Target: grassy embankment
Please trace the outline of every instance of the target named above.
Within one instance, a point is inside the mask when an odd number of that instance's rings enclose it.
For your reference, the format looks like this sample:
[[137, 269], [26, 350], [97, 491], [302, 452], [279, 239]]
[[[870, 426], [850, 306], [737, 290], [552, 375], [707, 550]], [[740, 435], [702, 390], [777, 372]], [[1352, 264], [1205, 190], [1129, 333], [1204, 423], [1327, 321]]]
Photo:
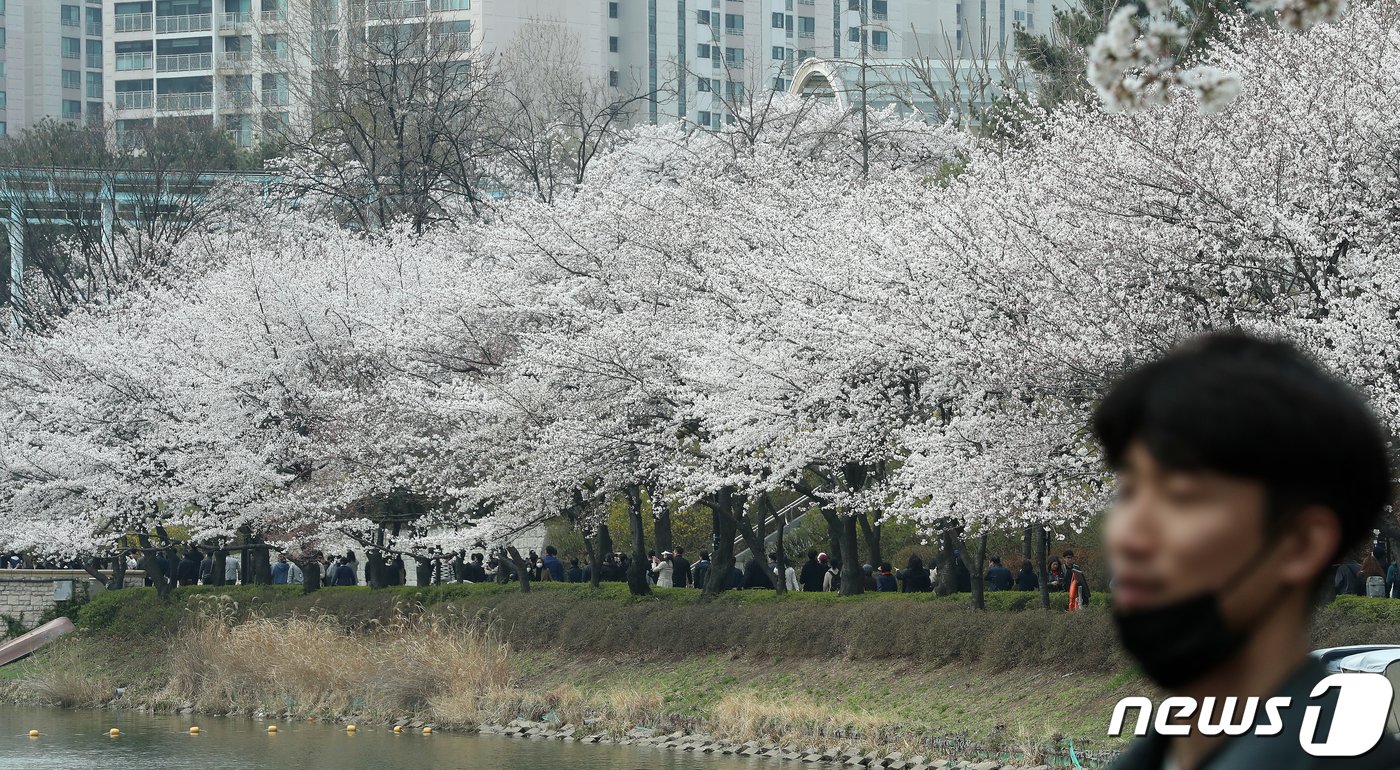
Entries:
[[[528, 595], [497, 586], [447, 586], [428, 589], [327, 589], [303, 596], [299, 587], [194, 588], [161, 603], [149, 589], [104, 593], [78, 611], [79, 632], [33, 658], [2, 670], [5, 686], [15, 699], [77, 706], [109, 703], [117, 686], [126, 688], [122, 703], [164, 709], [191, 707], [204, 712], [388, 719], [412, 715], [445, 726], [503, 724], [519, 717], [585, 724], [591, 732], [644, 726], [709, 733], [722, 740], [866, 747], [969, 758], [986, 751], [1017, 751], [1035, 758], [1052, 756], [1069, 736], [1080, 752], [1112, 751], [1119, 743], [1103, 736], [1115, 700], [1147, 689], [1119, 652], [1104, 608], [1072, 614], [1022, 609], [1035, 595], [991, 594], [992, 610], [973, 612], [964, 598], [887, 594], [843, 599], [829, 594], [777, 596], [765, 591], [732, 592], [712, 602], [700, 602], [698, 591], [661, 590], [652, 598], [631, 599], [620, 584], [589, 588], [545, 583]], [[1400, 602], [1348, 599], [1321, 610], [1314, 631], [1314, 645], [1400, 641]]]

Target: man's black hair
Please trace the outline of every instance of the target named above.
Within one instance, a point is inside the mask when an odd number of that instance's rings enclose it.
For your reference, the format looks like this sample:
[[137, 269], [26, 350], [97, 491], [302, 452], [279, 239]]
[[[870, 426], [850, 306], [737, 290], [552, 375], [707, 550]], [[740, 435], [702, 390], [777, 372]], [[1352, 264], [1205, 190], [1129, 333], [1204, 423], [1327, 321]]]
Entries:
[[1001, 565], [1001, 561], [1000, 557], [994, 556], [989, 558], [991, 563], [997, 565]]
[[1110, 390], [1096, 411], [1092, 427], [1102, 443], [1109, 467], [1121, 468], [1130, 445], [1139, 441], [1159, 464], [1178, 471], [1209, 471], [1262, 483], [1266, 489], [1268, 526], [1275, 528], [1304, 506], [1322, 505], [1336, 513], [1342, 534], [1336, 559], [1364, 540], [1391, 497], [1389, 460], [1382, 426], [1359, 394], [1288, 343], [1230, 331], [1202, 336], [1129, 373]]
[[557, 555], [557, 549], [552, 545], [546, 545], [545, 550], [546, 554], [551, 555]]
[[1062, 554], [1061, 558], [1073, 558], [1074, 554], [1073, 550], [1065, 550]]
[[818, 557], [818, 552], [814, 549], [810, 549], [807, 553], [808, 558], [814, 560]]

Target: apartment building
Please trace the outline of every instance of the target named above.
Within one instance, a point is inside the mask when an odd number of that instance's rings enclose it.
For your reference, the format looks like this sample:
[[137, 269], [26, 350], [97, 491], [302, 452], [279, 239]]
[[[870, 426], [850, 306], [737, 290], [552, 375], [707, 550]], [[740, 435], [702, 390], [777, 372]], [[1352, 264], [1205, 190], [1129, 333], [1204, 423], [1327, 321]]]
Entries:
[[101, 120], [104, 114], [103, 87], [102, 0], [0, 0], [0, 136], [18, 132], [46, 118], [78, 120]]
[[733, 119], [732, 108], [748, 95], [766, 89], [786, 89], [803, 59], [956, 57], [1008, 52], [1015, 24], [1034, 28], [1038, 19], [1049, 21], [1051, 0], [109, 0], [108, 12], [86, 0], [84, 7], [27, 2], [54, 19], [53, 26], [76, 34], [49, 34], [54, 59], [65, 66], [40, 66], [62, 100], [59, 115], [93, 117], [107, 114], [118, 137], [158, 120], [184, 120], [223, 128], [239, 145], [252, 146], [269, 123], [294, 119], [298, 109], [291, 80], [326, 62], [309, 53], [308, 37], [319, 37], [321, 50], [334, 51], [343, 29], [425, 22], [437, 34], [457, 35], [479, 53], [501, 51], [545, 24], [560, 25], [567, 33], [583, 76], [621, 95], [651, 94], [636, 118], [647, 122], [685, 121], [714, 129]]

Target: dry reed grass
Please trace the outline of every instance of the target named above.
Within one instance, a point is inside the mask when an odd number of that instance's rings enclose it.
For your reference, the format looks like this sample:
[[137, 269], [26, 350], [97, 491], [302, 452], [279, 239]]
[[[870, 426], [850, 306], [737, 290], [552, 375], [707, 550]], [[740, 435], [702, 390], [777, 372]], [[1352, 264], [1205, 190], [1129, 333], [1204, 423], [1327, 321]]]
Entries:
[[71, 640], [63, 640], [34, 654], [27, 664], [27, 671], [15, 685], [25, 696], [41, 703], [59, 705], [65, 707], [96, 707], [113, 699], [116, 687], [115, 679], [103, 670], [94, 668], [82, 645]]
[[486, 693], [510, 688], [509, 649], [491, 627], [441, 614], [396, 615], [392, 621], [353, 633], [330, 616], [259, 618], [235, 622], [236, 613], [214, 603], [196, 612], [172, 643], [167, 666], [169, 680], [159, 699], [192, 703], [203, 711], [262, 711], [329, 717], [351, 714], [385, 717], [424, 710], [433, 700], [454, 693]]

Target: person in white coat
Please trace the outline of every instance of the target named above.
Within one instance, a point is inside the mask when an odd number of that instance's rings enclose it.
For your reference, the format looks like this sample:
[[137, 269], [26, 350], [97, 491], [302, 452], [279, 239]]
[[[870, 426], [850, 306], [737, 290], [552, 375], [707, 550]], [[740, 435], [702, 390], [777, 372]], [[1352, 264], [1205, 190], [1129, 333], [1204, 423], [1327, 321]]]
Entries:
[[666, 551], [658, 556], [653, 556], [653, 562], [651, 570], [655, 577], [655, 585], [659, 588], [669, 588], [673, 587], [673, 565], [671, 552]]

